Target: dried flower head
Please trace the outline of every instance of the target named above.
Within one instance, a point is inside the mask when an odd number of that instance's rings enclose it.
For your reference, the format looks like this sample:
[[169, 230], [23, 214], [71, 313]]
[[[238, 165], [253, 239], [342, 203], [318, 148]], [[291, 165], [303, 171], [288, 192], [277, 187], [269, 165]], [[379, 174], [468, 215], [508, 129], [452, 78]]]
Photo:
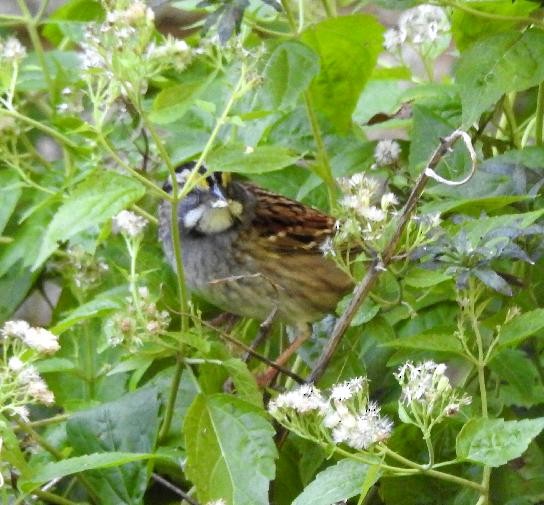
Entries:
[[112, 231], [115, 233], [122, 233], [130, 237], [135, 237], [140, 235], [148, 224], [148, 221], [143, 217], [138, 215], [131, 211], [123, 210], [112, 218]]
[[401, 151], [400, 145], [396, 141], [392, 140], [382, 140], [377, 143], [374, 152], [374, 158], [378, 166], [386, 166], [394, 164], [399, 159]]
[[4, 41], [0, 41], [0, 61], [2, 60], [9, 63], [14, 62], [18, 62], [26, 56], [26, 50], [25, 48], [16, 37], [9, 37]]

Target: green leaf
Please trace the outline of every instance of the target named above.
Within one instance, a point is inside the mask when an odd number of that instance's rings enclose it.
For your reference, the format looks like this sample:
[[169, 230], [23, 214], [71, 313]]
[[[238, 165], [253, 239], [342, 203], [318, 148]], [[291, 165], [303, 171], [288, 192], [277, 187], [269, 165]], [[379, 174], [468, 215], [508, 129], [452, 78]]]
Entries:
[[339, 130], [347, 130], [351, 122], [351, 117], [360, 96], [375, 67], [378, 55], [382, 51], [383, 27], [373, 16], [360, 14], [329, 18], [310, 27], [301, 34], [301, 40], [319, 54], [321, 70], [311, 85], [311, 91], [317, 111], [324, 113]]
[[248, 369], [247, 364], [239, 359], [233, 358], [223, 362], [223, 366], [227, 369], [231, 377], [239, 397], [244, 400], [258, 407], [262, 408], [263, 404], [263, 396], [258, 386], [254, 376]]
[[514, 346], [519, 344], [529, 337], [540, 331], [544, 328], [544, 309], [535, 309], [535, 310], [524, 313], [505, 324], [501, 329], [499, 335], [499, 346]]
[[227, 145], [214, 150], [208, 157], [207, 164], [211, 170], [247, 174], [260, 174], [282, 169], [296, 162], [301, 157], [289, 149], [275, 146], [259, 146], [255, 148], [250, 152], [245, 152], [245, 147], [240, 145]]
[[122, 288], [113, 288], [115, 289], [100, 293], [97, 297], [88, 302], [78, 306], [73, 310], [68, 313], [53, 327], [49, 330], [58, 335], [78, 323], [92, 318], [105, 316], [113, 311], [120, 309], [126, 294], [126, 290]]
[[466, 423], [457, 437], [456, 449], [458, 457], [492, 467], [498, 467], [505, 464], [509, 461], [522, 455], [526, 450], [530, 443], [544, 428], [544, 417], [533, 419], [527, 419], [516, 421], [506, 421], [498, 419], [473, 418]]
[[501, 383], [500, 389], [501, 397], [506, 405], [516, 405], [528, 408], [540, 403], [544, 402], [544, 389], [537, 369], [534, 363], [527, 357], [523, 351], [515, 349], [505, 349], [495, 355], [489, 363], [489, 368], [500, 377], [501, 381], [507, 381], [508, 384]]
[[274, 460], [277, 456], [273, 440], [274, 430], [270, 424], [256, 407], [235, 397], [223, 394], [215, 394], [210, 396], [200, 395], [194, 400], [185, 420], [184, 429], [187, 453], [186, 475], [196, 486], [199, 499], [202, 503], [222, 498], [230, 505], [268, 505], [268, 494], [269, 482], [275, 475]]
[[77, 186], [68, 198], [58, 210], [48, 227], [44, 237], [38, 257], [33, 266], [34, 271], [57, 249], [57, 242], [67, 240], [82, 231], [99, 224], [110, 218], [144, 195], [145, 189], [142, 184], [130, 178], [111, 171], [98, 170], [88, 175], [86, 180]]
[[306, 90], [313, 78], [319, 70], [319, 59], [315, 53], [302, 43], [294, 41], [287, 41], [277, 46], [272, 52], [263, 70], [263, 84], [256, 95], [257, 107], [266, 110], [275, 110], [293, 107], [296, 103], [301, 93]]
[[149, 117], [152, 121], [158, 124], [167, 124], [181, 119], [189, 109], [215, 79], [216, 73], [214, 72], [208, 75], [204, 74], [202, 67], [194, 65], [184, 73], [184, 82], [166, 88], [159, 92], [153, 102], [153, 105]]
[[462, 345], [458, 339], [454, 336], [453, 332], [447, 333], [437, 333], [436, 329], [409, 337], [399, 338], [392, 341], [383, 343], [382, 346], [403, 349], [418, 349], [432, 351], [447, 352], [460, 355], [464, 355]]
[[14, 170], [0, 170], [0, 201], [2, 202], [0, 206], [0, 234], [2, 233], [10, 217], [13, 212], [22, 192], [19, 178]]
[[[159, 408], [160, 404], [157, 389], [148, 387], [127, 395], [116, 401], [103, 404], [96, 408], [76, 413], [67, 422], [67, 437], [76, 454], [119, 451], [141, 453], [153, 452], [159, 427]], [[115, 505], [140, 503], [147, 486], [148, 476], [147, 465], [140, 463], [132, 463], [117, 468], [94, 470], [85, 476], [104, 505]]]
[[451, 281], [451, 277], [439, 271], [428, 270], [420, 268], [411, 268], [404, 278], [404, 282], [409, 286], [416, 288], [428, 288], [446, 281]]
[[511, 19], [498, 20], [491, 18], [487, 18], [484, 23], [480, 16], [458, 9], [453, 9], [451, 20], [452, 20], [452, 34], [458, 48], [461, 52], [479, 39], [497, 33], [504, 32], [513, 28], [520, 23], [515, 17], [526, 17], [533, 11], [538, 8], [538, 3], [533, 1], [523, 0], [518, 0], [514, 2], [505, 2], [502, 0], [472, 0], [470, 4], [470, 8], [482, 13], [489, 13], [493, 15], [504, 16]]
[[530, 29], [523, 32], [513, 31], [490, 36], [476, 43], [468, 50], [462, 54], [456, 70], [456, 76], [460, 91], [463, 110], [463, 123], [466, 127], [471, 125], [505, 93], [524, 90], [538, 84], [544, 80], [544, 61], [541, 56], [544, 51], [544, 33], [539, 29]]
[[[28, 493], [45, 483], [69, 475], [85, 471], [122, 466], [128, 463], [146, 460], [156, 457], [154, 454], [142, 454], [126, 452], [111, 452], [107, 453], [97, 453], [65, 459], [57, 462], [52, 462], [37, 466], [30, 469], [28, 474], [23, 477], [19, 483], [21, 490]], [[124, 503], [119, 501], [119, 504]]]
[[[73, 35], [78, 34], [82, 35], [85, 26], [84, 21], [101, 20], [104, 16], [104, 10], [99, 1], [93, 0], [71, 0], [62, 3], [60, 8], [55, 11], [52, 15], [45, 19], [46, 24], [42, 32], [45, 37], [56, 46], [60, 44], [64, 35]], [[75, 41], [79, 37], [70, 37]]]
[[[379, 479], [379, 472], [374, 471], [375, 466], [371, 466], [349, 459], [343, 459], [335, 465], [330, 466], [326, 469], [318, 474], [315, 478], [294, 501], [292, 505], [332, 505], [358, 495], [363, 499], [369, 489]], [[363, 487], [367, 489], [363, 494]], [[370, 482], [366, 479], [371, 476]]]

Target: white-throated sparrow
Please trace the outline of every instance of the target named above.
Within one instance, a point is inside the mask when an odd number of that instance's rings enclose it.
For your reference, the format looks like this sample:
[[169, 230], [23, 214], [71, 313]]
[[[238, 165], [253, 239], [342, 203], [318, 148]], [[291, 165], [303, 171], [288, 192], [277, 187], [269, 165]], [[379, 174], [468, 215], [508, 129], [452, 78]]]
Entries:
[[[186, 281], [189, 288], [214, 305], [231, 313], [264, 321], [275, 311], [277, 319], [293, 326], [305, 325], [334, 310], [340, 298], [352, 288], [352, 280], [330, 259], [324, 256], [320, 246], [333, 232], [335, 219], [298, 202], [260, 188], [250, 183], [233, 181], [228, 173], [212, 173], [205, 178], [179, 203], [178, 216]], [[167, 257], [175, 269], [175, 265], [170, 228], [171, 208], [169, 202], [162, 202], [159, 209], [159, 237]], [[177, 168], [177, 183], [182, 185], [195, 166], [193, 161]], [[171, 192], [171, 185], [168, 181], [163, 188]]]

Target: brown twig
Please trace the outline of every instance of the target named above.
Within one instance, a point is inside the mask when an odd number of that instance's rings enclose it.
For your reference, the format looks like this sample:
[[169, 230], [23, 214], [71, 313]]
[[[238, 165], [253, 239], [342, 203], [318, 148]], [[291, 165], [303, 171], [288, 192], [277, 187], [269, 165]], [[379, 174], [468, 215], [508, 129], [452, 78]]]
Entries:
[[[381, 256], [375, 259], [363, 279], [356, 286], [350, 303], [335, 325], [326, 346], [308, 378], [305, 382], [310, 383], [316, 382], [321, 378], [340, 343], [342, 338], [358, 310], [369, 294], [381, 272], [385, 270], [394, 257], [397, 246], [404, 230], [429, 178], [436, 178], [434, 170], [443, 157], [447, 154], [458, 139], [462, 138], [471, 157], [471, 165], [470, 177], [474, 174], [476, 163], [476, 157], [469, 137], [464, 131], [456, 130], [447, 137], [441, 138], [440, 144], [434, 152], [425, 168], [420, 175], [400, 214], [397, 219], [397, 225], [391, 238], [385, 247]], [[440, 182], [448, 184], [457, 184], [440, 178]], [[468, 178], [462, 181], [467, 182]]]
[[299, 384], [304, 384], [305, 380], [301, 377], [290, 370], [277, 364], [272, 360], [256, 351], [249, 346], [205, 321], [201, 321], [201, 324], [215, 331], [219, 336], [221, 338], [239, 347], [256, 359], [274, 368], [279, 372], [291, 378]]
[[169, 490], [173, 493], [180, 497], [191, 505], [200, 505], [197, 501], [182, 490], [161, 476], [155, 473], [152, 474], [152, 479], [156, 482]]

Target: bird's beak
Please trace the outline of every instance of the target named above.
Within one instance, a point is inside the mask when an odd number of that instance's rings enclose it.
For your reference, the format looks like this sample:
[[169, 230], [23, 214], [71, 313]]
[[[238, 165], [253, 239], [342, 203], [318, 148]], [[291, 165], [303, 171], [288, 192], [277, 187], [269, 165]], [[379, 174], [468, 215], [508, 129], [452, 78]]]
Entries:
[[223, 208], [228, 207], [229, 203], [226, 195], [225, 190], [221, 185], [216, 182], [215, 181], [213, 185], [210, 189], [212, 193], [216, 199], [213, 201], [212, 206], [214, 208]]

